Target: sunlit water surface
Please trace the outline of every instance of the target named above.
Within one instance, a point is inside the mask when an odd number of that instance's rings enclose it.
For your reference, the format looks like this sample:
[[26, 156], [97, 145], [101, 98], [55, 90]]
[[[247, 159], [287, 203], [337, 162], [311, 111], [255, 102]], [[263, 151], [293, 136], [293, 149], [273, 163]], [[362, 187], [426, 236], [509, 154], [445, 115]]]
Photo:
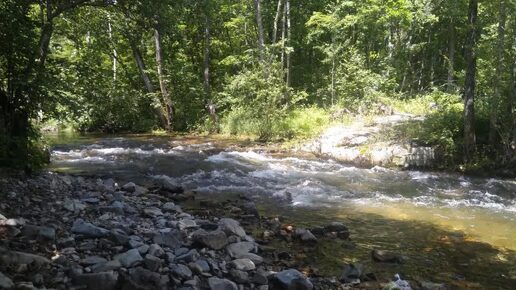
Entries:
[[[338, 272], [340, 262], [355, 262], [368, 259], [369, 249], [380, 248], [398, 252], [408, 257], [406, 265], [391, 270], [399, 270], [422, 279], [444, 281], [455, 281], [459, 288], [471, 287], [500, 289], [516, 287], [516, 231], [516, 182], [509, 180], [464, 177], [456, 174], [393, 170], [379, 167], [365, 169], [311, 157], [302, 157], [268, 154], [246, 148], [237, 142], [185, 137], [181, 138], [133, 136], [129, 137], [85, 137], [68, 139], [54, 138], [51, 169], [68, 173], [103, 176], [114, 176], [123, 181], [134, 181], [144, 183], [157, 179], [165, 179], [182, 185], [203, 195], [219, 195], [227, 193], [242, 193], [253, 197], [263, 211], [269, 214], [281, 214], [291, 221], [309, 226], [335, 220], [341, 220], [350, 226], [356, 246], [355, 250], [330, 249], [330, 257], [321, 263], [321, 268], [329, 272]], [[321, 256], [329, 255], [321, 251]]]

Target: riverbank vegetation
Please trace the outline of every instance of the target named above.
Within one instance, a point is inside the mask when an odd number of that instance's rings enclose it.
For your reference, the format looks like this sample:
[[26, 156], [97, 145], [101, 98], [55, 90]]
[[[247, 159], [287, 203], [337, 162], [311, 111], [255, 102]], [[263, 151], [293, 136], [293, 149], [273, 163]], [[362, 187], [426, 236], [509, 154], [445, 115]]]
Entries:
[[0, 164], [9, 166], [41, 162], [46, 159], [38, 142], [39, 129], [50, 122], [57, 126], [69, 126], [81, 131], [122, 132], [148, 132], [155, 130], [249, 135], [261, 140], [283, 140], [313, 137], [334, 122], [347, 122], [357, 117], [402, 112], [424, 116], [425, 120], [414, 126], [400, 127], [393, 134], [425, 144], [442, 147], [453, 164], [510, 166], [515, 163], [516, 129], [516, 2], [507, 0], [486, 1], [479, 0], [439, 1], [434, 0], [300, 1], [283, 0], [123, 1], [95, 0], [33, 1], [1, 0], [0, 8]]

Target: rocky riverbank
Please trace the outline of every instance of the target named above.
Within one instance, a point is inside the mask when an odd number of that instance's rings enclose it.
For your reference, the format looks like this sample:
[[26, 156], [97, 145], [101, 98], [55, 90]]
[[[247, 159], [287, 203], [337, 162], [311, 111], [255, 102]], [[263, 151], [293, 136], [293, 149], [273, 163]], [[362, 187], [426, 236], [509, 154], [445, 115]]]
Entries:
[[392, 114], [394, 115], [381, 116], [374, 118], [371, 122], [357, 121], [348, 125], [336, 125], [327, 129], [318, 137], [314, 140], [302, 146], [300, 150], [322, 156], [326, 156], [339, 161], [358, 165], [359, 166], [373, 166], [377, 165], [387, 167], [410, 168], [434, 168], [439, 159], [439, 155], [433, 147], [417, 145], [416, 140], [402, 140], [386, 137], [384, 133], [402, 124], [409, 124], [421, 121], [423, 117], [418, 117], [406, 114]]
[[[342, 223], [331, 223], [324, 227], [308, 229], [282, 223], [280, 219], [261, 217], [253, 201], [243, 197], [222, 202], [211, 200], [197, 201], [198, 207], [188, 211], [181, 208], [196, 198], [195, 192], [185, 192], [180, 185], [161, 182], [147, 188], [130, 182], [120, 185], [113, 179], [86, 178], [50, 173], [45, 173], [31, 178], [0, 178], [0, 289], [208, 289], [215, 290], [248, 289], [379, 289], [440, 289], [441, 285], [402, 281], [378, 281], [374, 273], [356, 265], [343, 265], [342, 277], [321, 277], [312, 267], [302, 267], [293, 257], [295, 253], [276, 249], [272, 245], [275, 239], [288, 242], [292, 249], [309, 255], [321, 239], [350, 240], [349, 230]], [[403, 257], [375, 250], [371, 258], [380, 263], [401, 263]], [[257, 233], [254, 237], [249, 234], [251, 230]]]

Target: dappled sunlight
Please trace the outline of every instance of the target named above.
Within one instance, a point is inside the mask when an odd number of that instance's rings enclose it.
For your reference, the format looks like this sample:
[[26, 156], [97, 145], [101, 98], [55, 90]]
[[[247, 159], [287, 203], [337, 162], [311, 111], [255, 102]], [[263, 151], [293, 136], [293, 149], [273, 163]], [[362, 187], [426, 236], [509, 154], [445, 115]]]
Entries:
[[429, 223], [447, 230], [463, 232], [469, 240], [485, 242], [496, 246], [516, 250], [516, 231], [514, 228], [516, 218], [514, 214], [508, 213], [504, 215], [495, 215], [489, 210], [475, 208], [475, 209], [456, 207], [436, 207], [414, 206], [414, 204], [405, 202], [399, 202], [393, 203], [385, 202], [379, 206], [378, 204], [369, 206], [365, 204], [358, 204], [354, 210], [359, 212], [375, 214], [391, 219], [407, 221], [415, 221]]

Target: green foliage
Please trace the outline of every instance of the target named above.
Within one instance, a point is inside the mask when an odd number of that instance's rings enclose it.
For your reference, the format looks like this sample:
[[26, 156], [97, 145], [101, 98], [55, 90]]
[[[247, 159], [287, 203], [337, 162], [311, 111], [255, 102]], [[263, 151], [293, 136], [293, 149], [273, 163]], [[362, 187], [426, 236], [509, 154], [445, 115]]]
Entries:
[[234, 134], [248, 134], [255, 135], [262, 140], [267, 140], [277, 137], [283, 137], [280, 129], [282, 120], [286, 118], [292, 106], [303, 100], [307, 96], [302, 92], [295, 92], [290, 88], [286, 87], [283, 77], [283, 70], [273, 68], [278, 64], [272, 64], [272, 70], [261, 65], [254, 66], [250, 69], [245, 69], [240, 73], [230, 78], [227, 85], [218, 97], [224, 109], [230, 113], [224, 117], [222, 124], [222, 130], [227, 133]]

